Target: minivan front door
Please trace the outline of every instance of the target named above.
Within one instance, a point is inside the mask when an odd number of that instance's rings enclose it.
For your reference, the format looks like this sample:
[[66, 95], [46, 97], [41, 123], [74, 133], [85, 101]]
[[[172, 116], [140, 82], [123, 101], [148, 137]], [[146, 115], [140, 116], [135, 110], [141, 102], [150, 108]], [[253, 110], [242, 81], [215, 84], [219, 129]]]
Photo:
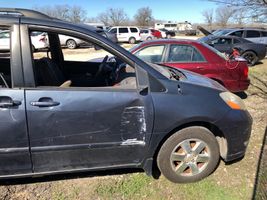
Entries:
[[147, 146], [152, 131], [153, 121], [153, 109], [150, 94], [142, 95], [135, 89], [97, 88], [73, 88], [63, 89], [58, 87], [50, 88], [41, 87], [41, 88], [30, 89], [26, 90], [26, 103], [29, 131], [34, 172], [83, 169], [133, 164], [140, 163], [144, 154], [144, 150]]

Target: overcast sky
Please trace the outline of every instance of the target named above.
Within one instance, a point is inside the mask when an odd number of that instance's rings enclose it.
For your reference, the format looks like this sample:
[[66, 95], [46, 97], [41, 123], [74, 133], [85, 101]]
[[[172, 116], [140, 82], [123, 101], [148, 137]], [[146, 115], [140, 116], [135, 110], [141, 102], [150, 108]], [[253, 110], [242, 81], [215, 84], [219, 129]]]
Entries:
[[72, 5], [76, 5], [80, 6], [87, 11], [87, 17], [94, 17], [108, 8], [123, 8], [124, 10], [129, 16], [131, 19], [135, 14], [138, 8], [149, 6], [153, 10], [153, 16], [157, 19], [162, 19], [168, 21], [178, 21], [176, 22], [188, 21], [194, 23], [200, 23], [204, 21], [203, 17], [201, 12], [206, 9], [216, 9], [217, 5], [211, 2], [203, 0], [115, 0], [75, 0], [77, 1], [71, 0], [21, 0], [0, 0], [0, 7], [14, 7], [27, 8], [31, 9], [34, 7], [48, 6], [65, 4]]

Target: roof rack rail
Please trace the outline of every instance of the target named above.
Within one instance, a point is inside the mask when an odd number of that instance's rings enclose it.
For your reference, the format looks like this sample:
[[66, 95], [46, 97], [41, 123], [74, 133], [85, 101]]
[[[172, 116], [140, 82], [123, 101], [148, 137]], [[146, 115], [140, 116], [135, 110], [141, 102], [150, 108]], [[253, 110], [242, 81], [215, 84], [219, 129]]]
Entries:
[[28, 17], [32, 18], [45, 19], [51, 19], [51, 17], [40, 12], [28, 9], [14, 8], [0, 8], [0, 15], [12, 15]]

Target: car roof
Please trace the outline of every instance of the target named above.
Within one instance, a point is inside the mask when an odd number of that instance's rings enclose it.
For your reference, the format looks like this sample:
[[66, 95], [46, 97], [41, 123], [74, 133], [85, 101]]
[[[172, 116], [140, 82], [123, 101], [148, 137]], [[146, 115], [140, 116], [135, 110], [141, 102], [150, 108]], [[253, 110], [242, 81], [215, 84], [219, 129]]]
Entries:
[[0, 8], [0, 21], [4, 21], [8, 19], [8, 20], [12, 22], [17, 21], [17, 19], [21, 19], [21, 23], [26, 23], [39, 25], [44, 25], [55, 24], [67, 26], [69, 28], [73, 27], [77, 28], [78, 27], [89, 30], [94, 31], [99, 30], [96, 27], [85, 24], [75, 24], [60, 19], [54, 18], [37, 11], [27, 9], [13, 8]]
[[250, 27], [245, 27], [243, 28], [229, 28], [217, 29], [220, 30], [224, 30], [235, 31], [244, 30], [248, 30], [263, 31], [267, 31], [267, 29], [263, 28], [255, 27], [256, 28]]
[[191, 44], [200, 44], [200, 42], [196, 40], [186, 39], [158, 39], [156, 40], [151, 40], [142, 42], [142, 45], [146, 45], [161, 44], [169, 44], [176, 43]]

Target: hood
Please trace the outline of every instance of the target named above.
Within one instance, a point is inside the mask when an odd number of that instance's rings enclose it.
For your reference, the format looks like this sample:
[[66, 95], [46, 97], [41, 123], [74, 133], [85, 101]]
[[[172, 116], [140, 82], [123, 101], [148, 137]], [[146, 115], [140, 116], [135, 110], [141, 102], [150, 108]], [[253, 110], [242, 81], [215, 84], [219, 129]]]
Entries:
[[183, 82], [200, 86], [205, 87], [207, 87], [223, 91], [227, 91], [227, 89], [217, 82], [211, 79], [201, 75], [187, 70], [174, 68], [160, 65], [156, 64], [148, 63], [152, 68], [156, 70], [167, 78], [170, 79], [174, 80], [176, 79], [172, 78], [172, 73], [174, 73], [179, 77], [177, 81]]
[[210, 32], [201, 26], [197, 26], [197, 30], [198, 29], [206, 36], [211, 34], [211, 32]]
[[213, 80], [209, 78], [193, 72], [181, 69], [178, 70], [180, 71], [185, 75], [186, 79], [183, 79], [180, 81], [190, 83], [196, 85], [207, 87], [223, 91], [227, 91], [227, 89], [216, 81]]
[[210, 40], [214, 39], [216, 37], [213, 35], [206, 35], [208, 36], [204, 36], [198, 39], [197, 40], [201, 42], [206, 43]]

